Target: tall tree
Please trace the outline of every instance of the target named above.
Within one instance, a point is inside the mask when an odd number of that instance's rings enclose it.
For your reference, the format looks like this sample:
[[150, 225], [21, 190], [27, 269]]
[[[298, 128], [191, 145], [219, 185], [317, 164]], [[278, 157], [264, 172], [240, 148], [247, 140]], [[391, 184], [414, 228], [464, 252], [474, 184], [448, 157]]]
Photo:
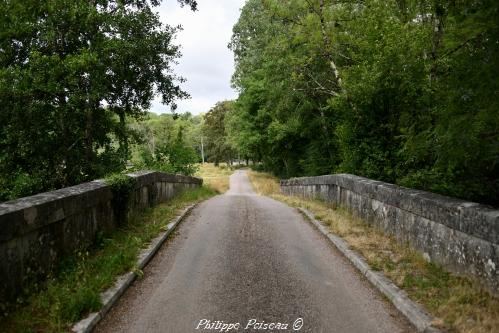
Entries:
[[[133, 0], [55, 0], [47, 1], [27, 0], [23, 1], [1, 1], [0, 6], [0, 124], [0, 168], [2, 195], [3, 199], [73, 184], [100, 176], [107, 172], [121, 169], [129, 156], [128, 143], [130, 134], [126, 126], [127, 117], [138, 118], [149, 108], [151, 100], [158, 94], [164, 102], [175, 107], [175, 99], [188, 97], [178, 86], [180, 79], [172, 72], [171, 64], [179, 55], [178, 47], [172, 43], [176, 29], [161, 23], [153, 8], [161, 1]], [[196, 8], [196, 1], [180, 0], [180, 4]]]
[[462, 1], [420, 0], [374, 0], [352, 1], [320, 0], [248, 0], [234, 29], [229, 47], [233, 50], [236, 64], [233, 83], [240, 93], [228, 125], [229, 141], [236, 149], [262, 162], [267, 169], [283, 177], [346, 172], [436, 192], [494, 204], [499, 203], [499, 109], [497, 104], [499, 64], [498, 3], [492, 0]]
[[217, 103], [211, 110], [204, 115], [204, 120], [202, 132], [206, 140], [205, 146], [207, 155], [209, 161], [213, 161], [217, 165], [223, 161], [231, 163], [234, 156], [233, 152], [227, 138], [227, 134], [225, 124], [226, 118], [233, 110], [233, 101], [223, 101]]

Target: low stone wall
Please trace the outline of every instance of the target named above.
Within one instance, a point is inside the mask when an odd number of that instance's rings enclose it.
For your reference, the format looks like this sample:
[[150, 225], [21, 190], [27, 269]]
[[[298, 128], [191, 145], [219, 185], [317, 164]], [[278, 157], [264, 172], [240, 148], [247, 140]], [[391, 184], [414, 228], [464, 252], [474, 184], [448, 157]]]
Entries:
[[411, 189], [348, 174], [337, 174], [324, 176], [296, 178], [281, 181], [281, 189], [284, 194], [313, 198], [319, 198], [345, 207], [369, 223], [394, 236], [402, 243], [407, 243], [421, 251], [427, 259], [441, 264], [451, 271], [463, 275], [478, 278], [495, 294], [499, 294], [499, 210], [478, 204], [427, 192]]
[[[54, 191], [39, 194], [0, 204], [0, 299], [13, 297], [19, 293], [29, 280], [38, 279], [51, 272], [61, 257], [92, 244], [98, 232], [107, 232], [115, 228], [118, 224], [113, 203], [113, 192], [111, 187], [102, 180], [94, 181]], [[129, 215], [158, 203], [165, 202], [183, 189], [197, 187], [202, 184], [202, 179], [177, 175], [146, 171], [129, 174], [135, 181], [135, 190], [130, 194]]]

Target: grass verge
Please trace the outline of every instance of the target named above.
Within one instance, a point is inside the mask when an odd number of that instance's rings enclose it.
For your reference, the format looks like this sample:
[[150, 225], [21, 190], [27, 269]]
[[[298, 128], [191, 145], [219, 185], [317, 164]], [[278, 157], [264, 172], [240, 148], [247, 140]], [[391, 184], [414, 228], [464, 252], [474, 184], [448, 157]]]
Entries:
[[229, 188], [229, 176], [233, 173], [233, 169], [229, 166], [224, 163], [216, 166], [212, 163], [205, 163], [199, 165], [198, 173], [197, 171], [196, 176], [198, 177], [202, 177], [205, 185], [211, 188], [219, 193], [225, 193]]
[[63, 261], [55, 274], [40, 286], [33, 286], [33, 290], [28, 297], [18, 299], [16, 304], [2, 304], [3, 314], [0, 318], [0, 332], [70, 332], [71, 325], [89, 313], [98, 310], [101, 306], [100, 293], [114, 283], [116, 277], [128, 271], [136, 270], [136, 261], [139, 250], [146, 247], [151, 240], [166, 228], [167, 224], [177, 215], [179, 211], [188, 205], [208, 198], [216, 194], [213, 189], [204, 186], [200, 188], [187, 190], [168, 202], [146, 210], [142, 213], [131, 218], [127, 225], [106, 236], [99, 237], [93, 247], [87, 251], [81, 251]]
[[395, 239], [377, 230], [351, 214], [344, 209], [319, 200], [311, 200], [283, 195], [280, 191], [278, 180], [269, 174], [250, 171], [249, 177], [255, 189], [259, 194], [266, 195], [295, 207], [302, 207], [312, 212], [318, 220], [329, 226], [332, 232], [340, 236], [354, 249], [364, 256], [372, 269], [381, 271], [399, 287], [407, 292], [411, 299], [420, 303], [436, 318], [434, 325], [447, 331], [452, 332], [482, 333], [487, 332], [499, 332], [499, 299], [495, 297], [468, 278], [459, 277], [446, 271], [439, 265], [425, 261], [421, 254], [408, 246], [399, 244]]

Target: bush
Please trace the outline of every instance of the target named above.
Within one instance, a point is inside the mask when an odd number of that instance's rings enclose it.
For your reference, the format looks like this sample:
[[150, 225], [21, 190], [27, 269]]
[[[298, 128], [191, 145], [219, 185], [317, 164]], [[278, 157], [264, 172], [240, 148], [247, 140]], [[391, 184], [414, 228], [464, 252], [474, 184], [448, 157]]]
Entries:
[[110, 186], [113, 194], [112, 204], [114, 213], [119, 225], [123, 225], [126, 223], [129, 209], [130, 199], [133, 192], [135, 188], [136, 183], [135, 179], [127, 175], [123, 174], [113, 174], [105, 178], [106, 185], [107, 184]]
[[44, 191], [46, 187], [42, 178], [35, 175], [30, 175], [26, 173], [21, 172], [13, 174], [9, 177], [1, 177], [0, 182], [0, 201], [13, 200], [18, 198], [27, 196]]
[[178, 142], [171, 145], [166, 144], [156, 147], [154, 155], [144, 149], [140, 153], [140, 161], [135, 163], [134, 169], [150, 169], [170, 173], [178, 173], [190, 176], [194, 175], [198, 169], [198, 155], [194, 149], [186, 145], [182, 142]]

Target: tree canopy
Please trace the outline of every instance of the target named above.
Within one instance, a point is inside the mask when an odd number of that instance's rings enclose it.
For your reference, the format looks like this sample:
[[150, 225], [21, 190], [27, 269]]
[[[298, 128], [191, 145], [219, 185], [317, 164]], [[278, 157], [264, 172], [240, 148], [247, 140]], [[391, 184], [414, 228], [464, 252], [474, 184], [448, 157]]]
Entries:
[[149, 112], [147, 119], [142, 120], [131, 124], [132, 130], [138, 134], [139, 140], [131, 147], [132, 155], [131, 162], [136, 169], [151, 169], [174, 173], [180, 173], [186, 175], [193, 175], [197, 169], [197, 165], [200, 161], [201, 151], [201, 128], [202, 116], [193, 116], [189, 113], [185, 113], [181, 115], [164, 114], [158, 115]]
[[203, 137], [206, 137], [205, 148], [206, 146], [207, 160], [212, 161], [216, 165], [225, 160], [229, 165], [234, 157], [234, 153], [231, 145], [228, 139], [228, 134], [226, 124], [229, 114], [231, 114], [233, 110], [233, 101], [223, 101], [218, 103], [205, 114], [203, 116], [204, 121], [201, 129]]
[[[497, 205], [499, 198], [499, 2], [492, 0], [455, 1], [435, 0], [247, 0], [228, 46], [234, 53], [236, 68], [231, 82], [240, 91], [237, 100], [220, 102], [202, 117], [145, 116], [153, 97], [158, 96], [175, 110], [175, 100], [189, 96], [178, 86], [183, 79], [173, 73], [171, 65], [181, 55], [173, 40], [178, 28], [162, 24], [154, 10], [160, 0], [59, 0], [43, 1], [0, 1], [0, 201], [73, 184], [121, 170], [130, 162], [176, 172], [192, 173], [204, 140], [208, 158], [213, 162], [230, 161], [236, 156], [261, 162], [264, 168], [282, 177], [346, 172], [434, 192]], [[178, 0], [179, 5], [197, 10], [196, 0]]]
[[[126, 124], [128, 118], [139, 118], [144, 115], [154, 97], [160, 95], [163, 102], [175, 108], [175, 100], [189, 96], [178, 85], [182, 79], [173, 74], [171, 63], [180, 56], [178, 47], [172, 42], [178, 28], [162, 24], [154, 9], [161, 1], [133, 0], [50, 0], [1, 1], [0, 4], [0, 144], [0, 199], [6, 199], [73, 184], [99, 177], [109, 172], [123, 169], [129, 157], [128, 144], [132, 136]], [[180, 4], [196, 10], [196, 2], [192, 0], [179, 0]]]
[[233, 83], [240, 93], [227, 129], [229, 140], [237, 150], [255, 160], [261, 161], [266, 169], [282, 177], [346, 172], [408, 186], [497, 205], [499, 201], [499, 32], [499, 2], [491, 0], [461, 1], [427, 0], [374, 0], [352, 1], [322, 0], [249, 0], [243, 8], [229, 47], [233, 50], [236, 63]]

